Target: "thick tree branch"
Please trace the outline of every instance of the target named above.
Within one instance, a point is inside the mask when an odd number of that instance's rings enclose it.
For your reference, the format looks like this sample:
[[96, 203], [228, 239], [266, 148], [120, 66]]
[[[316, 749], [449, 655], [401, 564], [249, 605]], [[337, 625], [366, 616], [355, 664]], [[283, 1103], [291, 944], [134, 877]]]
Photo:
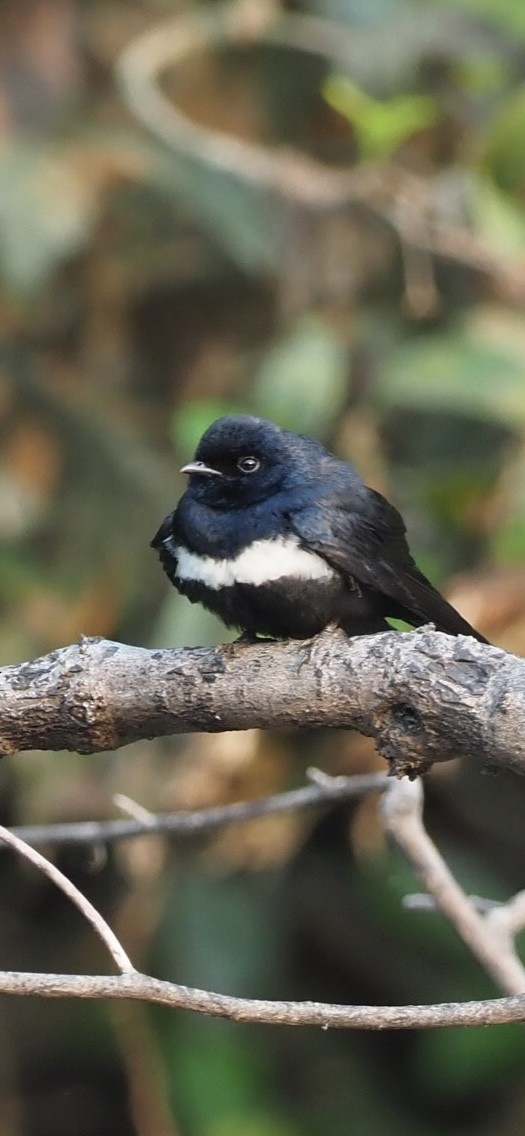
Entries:
[[108, 750], [145, 738], [192, 731], [218, 731], [251, 728], [343, 727], [355, 729], [373, 738], [393, 774], [416, 776], [434, 763], [459, 755], [489, 765], [525, 771], [525, 661], [466, 637], [454, 638], [427, 629], [414, 633], [391, 632], [348, 640], [342, 632], [327, 632], [309, 642], [229, 644], [214, 648], [150, 650], [89, 638], [36, 660], [0, 669], [0, 753], [5, 755], [32, 748], [74, 750], [84, 753]]

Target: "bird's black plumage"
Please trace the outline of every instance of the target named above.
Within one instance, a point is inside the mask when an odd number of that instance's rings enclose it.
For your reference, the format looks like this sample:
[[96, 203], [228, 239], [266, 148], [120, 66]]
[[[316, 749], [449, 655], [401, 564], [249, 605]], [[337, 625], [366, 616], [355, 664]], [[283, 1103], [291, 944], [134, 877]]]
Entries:
[[175, 511], [166, 518], [152, 542], [169, 577], [182, 594], [214, 611], [225, 623], [253, 634], [267, 634], [275, 637], [308, 638], [334, 622], [351, 635], [388, 630], [387, 617], [399, 617], [415, 627], [432, 621], [439, 630], [453, 635], [466, 634], [485, 641], [436, 590], [417, 567], [409, 551], [404, 522], [395, 508], [382, 496], [365, 485], [353, 466], [337, 459], [312, 439], [290, 433], [263, 419], [246, 416], [219, 418], [203, 435], [194, 461], [184, 468], [190, 482]]

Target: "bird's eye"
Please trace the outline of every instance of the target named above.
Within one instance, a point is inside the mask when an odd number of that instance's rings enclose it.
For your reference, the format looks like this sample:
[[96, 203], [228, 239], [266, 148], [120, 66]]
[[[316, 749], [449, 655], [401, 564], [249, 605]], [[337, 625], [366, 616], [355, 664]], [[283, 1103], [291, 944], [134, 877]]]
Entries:
[[237, 468], [244, 473], [252, 473], [257, 471], [260, 466], [260, 460], [253, 456], [243, 456], [238, 459], [237, 464]]

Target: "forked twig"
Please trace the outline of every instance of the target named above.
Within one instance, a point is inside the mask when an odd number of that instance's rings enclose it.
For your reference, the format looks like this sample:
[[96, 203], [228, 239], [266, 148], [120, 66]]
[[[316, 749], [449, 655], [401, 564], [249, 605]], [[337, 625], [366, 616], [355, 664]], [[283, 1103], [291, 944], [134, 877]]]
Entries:
[[112, 956], [121, 974], [135, 974], [135, 969], [119, 941], [100, 913], [64, 874], [53, 864], [40, 853], [3, 826], [0, 826], [0, 840], [7, 844], [35, 866], [68, 896], [91, 925]]
[[522, 994], [525, 990], [525, 969], [516, 952], [513, 935], [525, 922], [525, 901], [522, 892], [507, 904], [490, 910], [485, 914], [481, 913], [469, 896], [465, 893], [451, 872], [423, 825], [423, 786], [420, 780], [412, 782], [405, 780], [392, 783], [382, 800], [381, 807], [387, 830], [403, 849], [427, 891], [433, 896], [436, 905], [449, 920], [475, 956], [502, 989], [509, 994]]

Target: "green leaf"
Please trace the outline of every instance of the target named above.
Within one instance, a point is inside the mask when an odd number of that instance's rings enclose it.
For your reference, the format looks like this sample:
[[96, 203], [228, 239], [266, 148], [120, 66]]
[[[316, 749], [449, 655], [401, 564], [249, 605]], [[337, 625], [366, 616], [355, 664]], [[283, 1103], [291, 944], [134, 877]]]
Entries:
[[323, 96], [329, 104], [351, 122], [357, 134], [362, 156], [369, 159], [389, 156], [409, 137], [437, 121], [439, 112], [435, 100], [429, 96], [417, 95], [400, 95], [388, 100], [379, 101], [369, 96], [348, 78], [340, 75], [331, 75], [323, 87]]
[[525, 425], [525, 336], [519, 320], [497, 309], [479, 310], [476, 319], [451, 332], [432, 333], [393, 348], [382, 360], [377, 373], [377, 392], [380, 400], [387, 406], [402, 407], [482, 418], [515, 429]]
[[481, 175], [471, 179], [470, 184], [468, 206], [470, 219], [478, 235], [486, 241], [499, 253], [521, 256], [525, 245], [525, 211], [522, 206], [500, 190], [489, 177]]
[[286, 428], [320, 437], [324, 436], [333, 423], [344, 400], [349, 364], [347, 348], [326, 323], [311, 315], [300, 320], [288, 337], [267, 352], [257, 374], [253, 394], [258, 411]]
[[493, 557], [500, 564], [522, 568], [525, 561], [525, 509], [523, 505], [516, 515], [510, 518], [505, 518], [501, 526], [492, 537], [491, 546]]
[[501, 188], [508, 192], [521, 196], [525, 185], [525, 149], [523, 143], [525, 135], [525, 84], [515, 89], [508, 101], [494, 121], [487, 138], [483, 163], [486, 169]]
[[185, 461], [189, 461], [193, 456], [201, 436], [214, 420], [225, 415], [241, 412], [242, 408], [223, 400], [201, 399], [195, 399], [180, 405], [173, 417], [171, 433], [177, 454], [183, 455]]

